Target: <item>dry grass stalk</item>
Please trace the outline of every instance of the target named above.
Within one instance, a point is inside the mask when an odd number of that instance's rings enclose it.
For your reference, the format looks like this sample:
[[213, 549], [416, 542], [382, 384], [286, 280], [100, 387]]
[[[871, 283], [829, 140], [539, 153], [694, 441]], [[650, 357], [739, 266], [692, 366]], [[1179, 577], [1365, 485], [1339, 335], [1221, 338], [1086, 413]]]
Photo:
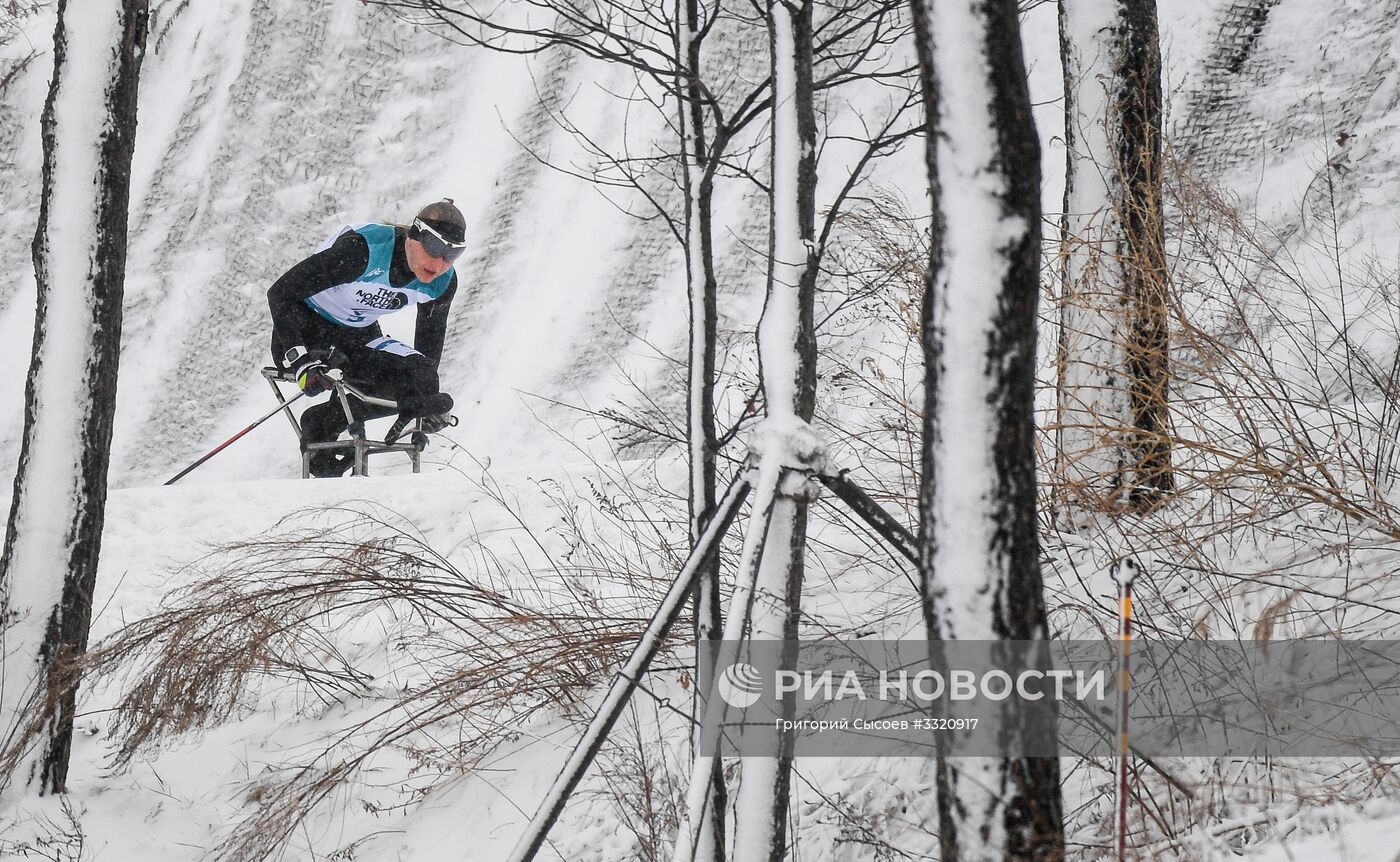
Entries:
[[[373, 511], [348, 509], [293, 515], [295, 522], [315, 517], [330, 522], [220, 548], [178, 574], [188, 585], [172, 592], [161, 609], [96, 646], [82, 667], [88, 679], [130, 678], [114, 711], [113, 726], [120, 741], [114, 758], [117, 767], [166, 738], [216, 725], [255, 707], [254, 692], [272, 687], [299, 697], [302, 709], [341, 703], [360, 708], [358, 718], [317, 745], [309, 758], [249, 788], [256, 811], [236, 827], [215, 855], [222, 860], [258, 860], [278, 851], [307, 817], [386, 751], [409, 757], [419, 778], [403, 786], [410, 801], [435, 783], [460, 774], [542, 710], [568, 709], [583, 702], [591, 689], [607, 682], [616, 663], [645, 628], [645, 618], [598, 605], [597, 598], [575, 588], [595, 566], [586, 549], [574, 548], [574, 564], [556, 561], [557, 571], [575, 583], [538, 606], [489, 586], [461, 571], [414, 532]], [[382, 680], [363, 666], [370, 659], [346, 655], [339, 649], [366, 620], [388, 628], [387, 641], [401, 653]], [[642, 605], [657, 588], [633, 570], [630, 579]]]

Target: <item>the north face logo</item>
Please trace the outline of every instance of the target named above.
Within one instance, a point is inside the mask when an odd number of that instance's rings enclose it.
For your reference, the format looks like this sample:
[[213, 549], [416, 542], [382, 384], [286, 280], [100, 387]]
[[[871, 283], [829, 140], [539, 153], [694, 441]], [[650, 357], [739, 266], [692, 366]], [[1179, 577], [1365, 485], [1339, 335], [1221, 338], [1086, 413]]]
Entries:
[[409, 298], [406, 293], [381, 289], [376, 292], [361, 290], [357, 291], [357, 295], [361, 304], [368, 307], [392, 311], [400, 309], [406, 306]]

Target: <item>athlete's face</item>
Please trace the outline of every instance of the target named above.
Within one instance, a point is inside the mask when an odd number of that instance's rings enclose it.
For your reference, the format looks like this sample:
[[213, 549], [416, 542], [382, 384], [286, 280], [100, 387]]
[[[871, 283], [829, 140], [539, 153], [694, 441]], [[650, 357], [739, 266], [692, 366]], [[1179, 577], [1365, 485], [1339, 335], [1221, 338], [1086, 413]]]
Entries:
[[442, 258], [431, 256], [419, 241], [410, 238], [405, 240], [404, 247], [408, 265], [417, 279], [423, 282], [430, 282], [443, 274], [451, 267], [452, 263]]

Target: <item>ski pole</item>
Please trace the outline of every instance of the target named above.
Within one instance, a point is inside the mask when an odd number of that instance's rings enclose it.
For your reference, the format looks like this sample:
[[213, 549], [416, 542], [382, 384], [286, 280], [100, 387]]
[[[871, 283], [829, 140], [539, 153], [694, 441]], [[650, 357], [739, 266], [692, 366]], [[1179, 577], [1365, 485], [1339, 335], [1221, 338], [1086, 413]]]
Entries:
[[1130, 654], [1132, 632], [1132, 584], [1138, 573], [1138, 565], [1133, 559], [1125, 559], [1113, 565], [1112, 574], [1118, 585], [1120, 653], [1120, 666], [1118, 724], [1118, 749], [1116, 806], [1117, 834], [1116, 859], [1120, 862], [1125, 862], [1127, 841], [1128, 775], [1130, 748], [1129, 725]]
[[270, 418], [285, 409], [300, 398], [307, 394], [304, 390], [298, 393], [280, 404], [270, 412], [264, 415], [206, 454], [188, 466], [176, 475], [163, 484], [167, 486], [174, 483], [207, 461]]

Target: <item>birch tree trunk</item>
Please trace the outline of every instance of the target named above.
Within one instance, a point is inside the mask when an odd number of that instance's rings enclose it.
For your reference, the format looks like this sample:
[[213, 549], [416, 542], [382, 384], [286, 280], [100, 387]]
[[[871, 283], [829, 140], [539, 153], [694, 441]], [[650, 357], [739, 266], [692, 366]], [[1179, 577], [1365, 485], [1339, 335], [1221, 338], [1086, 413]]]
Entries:
[[[782, 470], [754, 587], [751, 639], [795, 641], [798, 630], [810, 483], [802, 472], [790, 468], [817, 460], [821, 453], [809, 426], [815, 406], [816, 362], [814, 323], [815, 254], [816, 125], [813, 98], [812, 0], [770, 0], [767, 10], [773, 80], [770, 243], [766, 302], [757, 334], [767, 416], [758, 433], [761, 468]], [[777, 862], [785, 858], [793, 740], [788, 734], [776, 759], [746, 758], [736, 802], [734, 862]]]
[[[926, 377], [920, 551], [924, 608], [931, 640], [1045, 641], [1046, 621], [1038, 557], [1033, 419], [1033, 395], [1039, 256], [1039, 145], [1031, 114], [1015, 0], [913, 0], [928, 122], [926, 154], [934, 217], [923, 325]], [[943, 862], [1057, 860], [1065, 853], [1057, 759], [1014, 756], [938, 759], [940, 838]], [[1015, 718], [1026, 713], [1008, 702], [1008, 746], [1029, 732]]]
[[42, 118], [43, 180], [39, 221], [33, 247], [38, 296], [33, 354], [26, 387], [25, 430], [0, 569], [3, 596], [3, 676], [0, 680], [0, 732], [4, 732], [0, 777], [8, 794], [63, 792], [66, 783], [78, 681], [71, 664], [86, 648], [103, 523], [120, 345], [130, 167], [135, 135], [138, 80], [147, 29], [147, 0], [59, 0], [54, 43], [54, 73]]
[[1060, 33], [1065, 82], [1067, 170], [1062, 229], [1062, 281], [1057, 444], [1058, 472], [1067, 489], [1064, 514], [1072, 524], [1083, 520], [1083, 513], [1149, 506], [1173, 487], [1170, 432], [1167, 410], [1168, 378], [1167, 286], [1161, 192], [1161, 67], [1155, 0], [1061, 0]]

